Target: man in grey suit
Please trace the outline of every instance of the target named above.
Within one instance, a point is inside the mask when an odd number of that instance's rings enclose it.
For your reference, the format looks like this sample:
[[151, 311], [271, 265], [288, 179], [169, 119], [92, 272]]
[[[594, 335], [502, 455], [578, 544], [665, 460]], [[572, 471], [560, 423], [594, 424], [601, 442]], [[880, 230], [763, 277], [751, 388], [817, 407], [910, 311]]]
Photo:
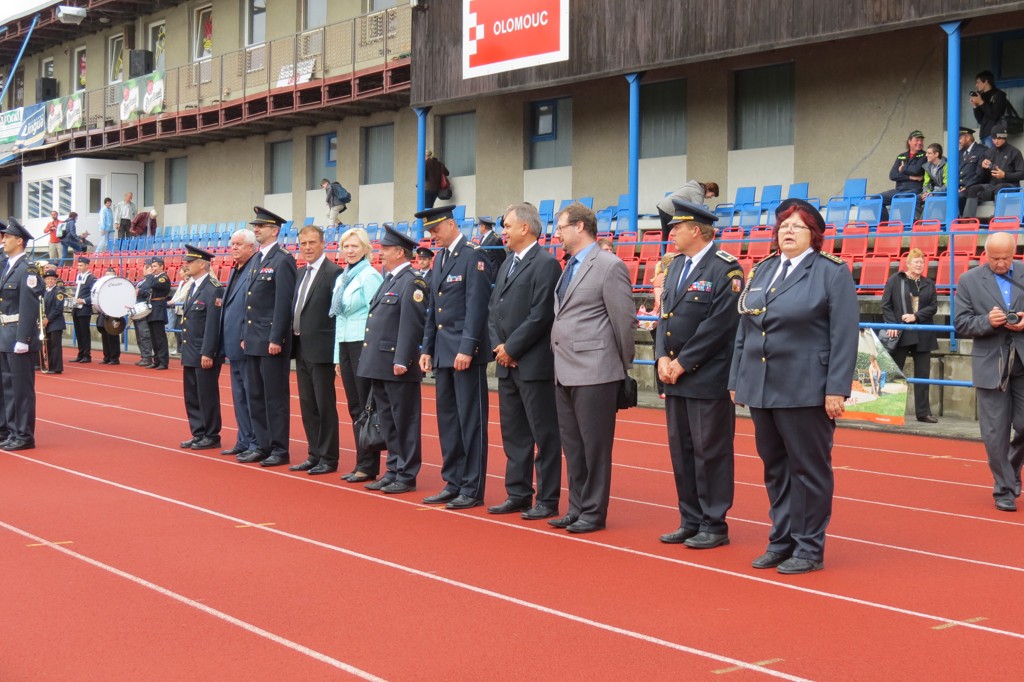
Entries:
[[233, 406], [237, 428], [236, 442], [234, 447], [220, 451], [224, 455], [246, 456], [256, 449], [257, 444], [250, 417], [249, 408], [246, 357], [241, 345], [245, 322], [246, 289], [248, 272], [246, 265], [256, 252], [255, 236], [252, 230], [240, 229], [233, 233], [230, 239], [230, 249], [234, 263], [225, 286], [221, 319], [221, 335], [222, 353], [229, 363]]
[[1000, 232], [990, 235], [986, 243], [987, 264], [967, 271], [958, 282], [955, 299], [956, 311], [954, 322], [957, 335], [974, 339], [972, 349], [972, 373], [977, 396], [980, 428], [994, 482], [993, 494], [996, 508], [1001, 511], [1017, 511], [1016, 499], [1021, 494], [1021, 471], [1024, 454], [1024, 336], [1024, 268], [1012, 264], [1017, 242], [1014, 235]]
[[557, 228], [559, 239], [570, 257], [557, 285], [554, 305], [555, 317], [551, 334], [555, 373], [557, 413], [568, 475], [570, 501], [567, 515], [547, 523], [574, 533], [589, 533], [605, 528], [610, 489], [611, 463], [619, 386], [631, 367], [634, 355], [634, 330], [637, 324], [630, 280], [625, 264], [612, 253], [600, 250], [596, 244], [597, 227], [594, 212], [577, 202], [558, 213]]
[[[490, 303], [489, 329], [492, 348], [497, 364], [500, 421], [504, 453], [507, 458], [505, 480], [507, 499], [502, 504], [487, 508], [490, 514], [520, 513], [523, 519], [534, 520], [556, 516], [558, 512], [561, 476], [561, 443], [556, 419], [553, 356], [551, 349], [551, 329], [554, 318], [554, 292], [561, 270], [557, 260], [537, 242], [542, 228], [537, 208], [529, 203], [512, 205], [506, 212], [503, 222], [512, 258], [499, 265]], [[536, 505], [531, 508], [534, 466], [537, 480]]]

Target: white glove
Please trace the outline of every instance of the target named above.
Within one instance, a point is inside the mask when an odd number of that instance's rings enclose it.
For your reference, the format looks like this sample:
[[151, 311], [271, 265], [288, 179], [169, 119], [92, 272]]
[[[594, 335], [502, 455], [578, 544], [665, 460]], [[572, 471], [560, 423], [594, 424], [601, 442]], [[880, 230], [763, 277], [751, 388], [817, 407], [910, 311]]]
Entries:
[[16, 342], [14, 349], [15, 354], [23, 354], [29, 352], [29, 345], [21, 342]]

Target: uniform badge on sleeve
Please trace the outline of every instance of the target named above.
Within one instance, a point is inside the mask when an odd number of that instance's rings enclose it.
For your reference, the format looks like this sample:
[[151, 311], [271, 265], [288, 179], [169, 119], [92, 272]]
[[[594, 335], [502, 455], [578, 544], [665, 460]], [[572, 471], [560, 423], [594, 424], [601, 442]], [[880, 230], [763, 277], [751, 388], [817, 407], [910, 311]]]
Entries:
[[214, 298], [214, 303], [215, 307], [222, 307], [222, 298], [218, 297]]
[[735, 278], [731, 280], [731, 288], [734, 293], [739, 293], [742, 291], [743, 283], [742, 279]]
[[479, 271], [484, 271], [486, 267], [485, 263], [482, 261], [478, 261], [476, 265], [477, 265], [478, 272]]
[[37, 275], [31, 274], [26, 277], [26, 285], [30, 288], [34, 288], [38, 285], [38, 280]]
[[419, 289], [414, 289], [412, 296], [413, 300], [418, 303], [422, 302], [424, 299], [424, 292]]

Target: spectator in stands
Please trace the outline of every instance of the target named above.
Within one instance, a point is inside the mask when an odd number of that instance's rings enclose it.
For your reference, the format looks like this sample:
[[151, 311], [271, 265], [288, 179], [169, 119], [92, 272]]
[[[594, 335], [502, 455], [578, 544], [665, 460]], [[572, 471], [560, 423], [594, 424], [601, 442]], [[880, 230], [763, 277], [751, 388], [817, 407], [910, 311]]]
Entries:
[[719, 196], [719, 187], [717, 183], [712, 181], [699, 182], [695, 180], [691, 180], [657, 203], [657, 207], [663, 231], [667, 229], [669, 220], [673, 214], [675, 201], [683, 201], [701, 206], [706, 205], [706, 199]]
[[883, 221], [888, 219], [888, 208], [894, 195], [898, 193], [912, 193], [919, 196], [923, 191], [925, 156], [923, 152], [924, 142], [924, 134], [919, 130], [915, 130], [910, 133], [906, 142], [906, 150], [897, 156], [890, 170], [889, 179], [896, 183], [895, 188], [881, 193], [883, 201]]
[[136, 216], [137, 211], [132, 192], [127, 192], [124, 197], [124, 200], [118, 203], [114, 210], [114, 218], [117, 220], [118, 226], [117, 238], [121, 239], [128, 238], [132, 223], [132, 219]]
[[993, 139], [993, 129], [1006, 112], [1008, 102], [1006, 93], [994, 85], [995, 77], [991, 71], [985, 70], [976, 75], [976, 90], [970, 93], [970, 101], [973, 107], [973, 112], [980, 129], [979, 135], [983, 144], [991, 148]]
[[994, 481], [993, 494], [996, 510], [1012, 512], [1017, 510], [1016, 498], [1021, 494], [1021, 470], [1024, 459], [1024, 359], [1024, 271], [1024, 267], [1014, 265], [1017, 238], [1014, 234], [999, 232], [989, 236], [985, 246], [988, 264], [970, 269], [960, 277], [956, 290], [954, 327], [958, 336], [974, 339], [972, 351], [972, 375], [977, 398], [980, 429]]
[[48, 235], [48, 253], [51, 263], [57, 263], [61, 258], [61, 247], [60, 230], [61, 222], [57, 210], [51, 211], [51, 220], [46, 225], [43, 232]]
[[1019, 150], [1007, 142], [1007, 130], [1004, 124], [1000, 123], [992, 128], [993, 147], [987, 150], [981, 162], [982, 184], [977, 184], [967, 188], [963, 217], [976, 217], [979, 202], [992, 200], [1000, 189], [1007, 187], [1018, 187], [1024, 176], [1024, 158]]
[[859, 313], [857, 297], [850, 270], [840, 258], [821, 250], [826, 223], [817, 209], [803, 200], [787, 199], [777, 208], [774, 245], [778, 253], [756, 264], [738, 301], [740, 319], [729, 382], [735, 404], [748, 405], [754, 425], [756, 447], [762, 460], [772, 523], [766, 552], [751, 563], [757, 570], [775, 567], [782, 574], [800, 574], [823, 569], [826, 531], [831, 517], [834, 479], [831, 463], [835, 420], [844, 413], [846, 399], [850, 396], [857, 357]]
[[960, 158], [959, 177], [959, 209], [962, 215], [967, 196], [966, 191], [968, 187], [982, 183], [983, 172], [980, 165], [988, 148], [974, 140], [974, 130], [968, 127], [960, 127], [958, 141]]
[[99, 219], [100, 236], [95, 249], [95, 253], [101, 253], [105, 251], [113, 249], [113, 243], [116, 235], [115, 231], [114, 216], [112, 206], [112, 199], [108, 197], [103, 199], [103, 206], [100, 210]]
[[425, 180], [424, 207], [428, 209], [433, 207], [436, 201], [441, 185], [441, 178], [449, 176], [449, 172], [445, 165], [428, 150], [425, 155]]
[[326, 198], [326, 203], [328, 210], [328, 221], [331, 226], [337, 227], [341, 222], [339, 214], [347, 210], [347, 203], [351, 201], [351, 194], [338, 182], [323, 178], [321, 182], [321, 187], [325, 190]]
[[599, 239], [598, 238], [597, 243], [598, 247], [603, 251], [610, 252], [614, 253], [615, 249], [612, 239], [605, 237], [603, 237]]
[[[937, 309], [937, 302], [935, 282], [927, 277], [924, 272], [926, 263], [923, 251], [914, 247], [906, 254], [906, 271], [896, 273], [887, 280], [882, 299], [883, 321], [893, 323], [931, 325]], [[912, 355], [914, 362], [914, 378], [928, 379], [930, 375], [931, 352], [939, 347], [934, 332], [906, 330], [887, 330], [882, 332], [890, 337], [899, 337], [897, 347], [889, 353], [902, 371], [908, 355]], [[928, 384], [914, 384], [915, 410], [918, 421], [935, 424], [938, 420], [931, 414]]]
[[87, 251], [88, 247], [86, 239], [90, 233], [84, 232], [80, 237], [77, 232], [77, 212], [71, 211], [68, 216], [63, 225], [63, 233], [60, 238], [60, 242], [63, 248], [63, 253], [61, 259], [61, 265], [72, 257], [72, 252], [79, 252], [83, 253]]
[[[495, 229], [495, 221], [489, 218], [483, 217], [478, 220], [479, 244], [490, 263], [490, 272], [492, 280], [496, 278], [497, 270], [506, 258], [507, 254], [502, 238]], [[500, 215], [498, 221], [503, 220]]]
[[375, 480], [380, 475], [380, 452], [372, 450], [359, 449], [357, 420], [362, 413], [370, 394], [371, 380], [357, 374], [363, 346], [370, 303], [382, 283], [382, 276], [370, 263], [372, 248], [368, 235], [363, 228], [355, 227], [344, 232], [340, 241], [344, 267], [342, 274], [334, 283], [330, 312], [335, 324], [334, 360], [344, 388], [348, 410], [352, 423], [356, 455], [352, 471], [342, 476], [342, 480], [355, 483]]
[[926, 149], [925, 154], [926, 162], [923, 169], [925, 174], [921, 198], [922, 202], [927, 195], [933, 192], [945, 192], [948, 184], [948, 172], [947, 159], [943, 155], [943, 147], [937, 143], [931, 143]]
[[156, 222], [157, 212], [154, 210], [140, 212], [131, 222], [130, 231], [131, 236], [154, 236], [157, 228], [157, 220]]

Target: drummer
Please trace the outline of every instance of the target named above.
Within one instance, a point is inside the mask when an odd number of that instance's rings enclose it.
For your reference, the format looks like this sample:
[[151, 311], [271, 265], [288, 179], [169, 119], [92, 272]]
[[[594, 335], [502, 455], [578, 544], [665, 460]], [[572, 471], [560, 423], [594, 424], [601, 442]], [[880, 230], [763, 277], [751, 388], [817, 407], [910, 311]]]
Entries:
[[[96, 301], [98, 310], [96, 325], [101, 339], [103, 358], [99, 364], [120, 365], [120, 334], [125, 326], [124, 318], [106, 315], [103, 311], [103, 301]], [[117, 277], [115, 269], [111, 267], [106, 269], [104, 277]]]
[[164, 370], [169, 369], [169, 351], [166, 333], [167, 313], [167, 305], [171, 290], [171, 284], [170, 279], [164, 269], [165, 263], [162, 257], [152, 257], [150, 261], [150, 273], [152, 277], [149, 301], [152, 307], [150, 315], [143, 322], [148, 322], [153, 351], [153, 369]]

